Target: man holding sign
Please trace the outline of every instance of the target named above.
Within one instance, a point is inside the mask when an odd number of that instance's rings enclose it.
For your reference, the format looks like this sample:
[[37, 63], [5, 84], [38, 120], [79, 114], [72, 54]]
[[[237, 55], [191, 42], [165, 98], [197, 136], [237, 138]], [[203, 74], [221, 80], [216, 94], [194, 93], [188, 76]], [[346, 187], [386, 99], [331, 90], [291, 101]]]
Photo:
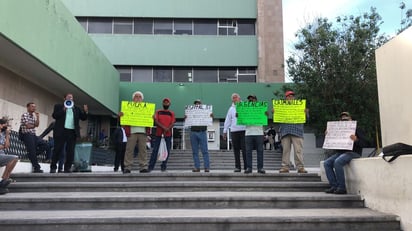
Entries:
[[[303, 154], [303, 142], [304, 124], [308, 115], [308, 111], [305, 107], [305, 101], [299, 100], [295, 100], [293, 91], [286, 91], [285, 96], [285, 100], [283, 100], [282, 111], [278, 110], [275, 103], [273, 113], [274, 111], [274, 122], [281, 122], [280, 127], [280, 132], [281, 142], [283, 150], [282, 157], [282, 166], [279, 172], [282, 173], [288, 173], [290, 166], [290, 159], [291, 147], [293, 144], [294, 152], [294, 157], [296, 166], [299, 173], [307, 173], [304, 167]], [[278, 114], [286, 114], [286, 116], [279, 116], [283, 118], [281, 121], [275, 119], [279, 117]], [[293, 118], [293, 121], [290, 121], [290, 118]]]
[[134, 150], [137, 142], [139, 152], [138, 155], [139, 168], [141, 173], [145, 173], [149, 172], [148, 167], [148, 162], [146, 146], [147, 135], [147, 131], [146, 127], [153, 127], [153, 116], [155, 108], [155, 104], [145, 103], [143, 101], [144, 97], [142, 92], [137, 91], [132, 94], [133, 102], [122, 101], [122, 112], [119, 112], [120, 122], [121, 120], [121, 125], [128, 125], [125, 129], [127, 137], [126, 151], [124, 161], [124, 174], [131, 173], [131, 169], [133, 164]]
[[[352, 143], [352, 148], [348, 150], [339, 150], [333, 155], [324, 161], [324, 166], [326, 175], [330, 185], [329, 189], [325, 191], [326, 193], [343, 194], [347, 194], [346, 189], [344, 171], [343, 167], [347, 164], [353, 159], [361, 157], [363, 147], [365, 147], [368, 143], [362, 131], [356, 126], [355, 132], [349, 135], [346, 134], [346, 140]], [[340, 116], [340, 121], [352, 121], [352, 118], [349, 112], [342, 112]], [[338, 144], [337, 148], [342, 147], [342, 142], [334, 142]], [[348, 126], [346, 126], [342, 129], [343, 133], [346, 131]], [[329, 130], [326, 131], [326, 136], [328, 136]], [[325, 138], [325, 142], [327, 142], [327, 138]], [[330, 131], [331, 133], [334, 131]]]

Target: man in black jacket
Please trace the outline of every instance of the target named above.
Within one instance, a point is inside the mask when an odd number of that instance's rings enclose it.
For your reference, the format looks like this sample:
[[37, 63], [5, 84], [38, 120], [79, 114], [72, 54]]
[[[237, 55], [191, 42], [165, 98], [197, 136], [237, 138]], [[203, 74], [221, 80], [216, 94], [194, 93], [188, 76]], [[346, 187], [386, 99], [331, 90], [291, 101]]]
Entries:
[[65, 146], [66, 144], [66, 158], [64, 166], [64, 173], [71, 173], [71, 168], [74, 158], [74, 152], [76, 141], [76, 139], [80, 137], [80, 129], [79, 120], [86, 120], [88, 113], [88, 106], [83, 104], [83, 110], [74, 105], [73, 96], [71, 93], [65, 95], [63, 104], [55, 104], [54, 109], [52, 116], [55, 120], [55, 123], [53, 131], [54, 145], [54, 151], [51, 162], [50, 167], [50, 173], [56, 173], [57, 165], [58, 160], [59, 160]]
[[[355, 133], [355, 134], [350, 135], [350, 139], [354, 141], [352, 150], [338, 150], [337, 153], [331, 156], [324, 161], [324, 166], [326, 175], [330, 185], [329, 189], [325, 191], [326, 193], [343, 194], [347, 194], [346, 188], [344, 171], [343, 167], [350, 162], [353, 158], [360, 158], [362, 154], [362, 149], [367, 146], [368, 142], [363, 132], [357, 127]], [[353, 120], [349, 112], [342, 112], [340, 116], [340, 121], [346, 121]]]
[[112, 140], [114, 144], [116, 153], [114, 163], [114, 171], [117, 172], [120, 166], [122, 173], [124, 170], [124, 159], [126, 148], [127, 141], [127, 137], [125, 131], [123, 127], [118, 127], [114, 132]]

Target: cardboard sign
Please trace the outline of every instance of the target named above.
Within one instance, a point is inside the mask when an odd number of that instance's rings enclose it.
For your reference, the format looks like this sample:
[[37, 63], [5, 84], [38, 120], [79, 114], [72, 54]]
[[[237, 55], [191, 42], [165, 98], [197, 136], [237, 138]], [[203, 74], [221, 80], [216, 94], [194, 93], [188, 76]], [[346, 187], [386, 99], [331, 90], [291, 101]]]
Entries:
[[306, 115], [305, 111], [306, 107], [306, 100], [304, 99], [300, 99], [298, 100], [272, 100], [273, 107], [274, 109], [273, 122], [278, 123], [301, 124], [306, 122]]
[[355, 134], [356, 130], [357, 122], [355, 121], [331, 121], [327, 122], [327, 131], [324, 142], [323, 147], [324, 149], [347, 150], [352, 150], [353, 148], [353, 140], [349, 138], [353, 134]]
[[268, 109], [268, 103], [266, 102], [238, 102], [237, 104], [236, 102], [237, 121], [237, 125], [266, 125], [268, 124], [267, 117], [266, 113]]
[[123, 112], [123, 116], [120, 119], [120, 124], [122, 125], [126, 125], [144, 127], [153, 127], [154, 119], [153, 121], [153, 116], [155, 112], [155, 104], [151, 103], [144, 102], [122, 101], [121, 104], [121, 111]]
[[185, 112], [186, 118], [184, 124], [185, 127], [194, 126], [211, 126], [213, 123], [213, 119], [211, 116], [212, 112], [213, 114], [212, 105], [186, 105], [185, 108]]

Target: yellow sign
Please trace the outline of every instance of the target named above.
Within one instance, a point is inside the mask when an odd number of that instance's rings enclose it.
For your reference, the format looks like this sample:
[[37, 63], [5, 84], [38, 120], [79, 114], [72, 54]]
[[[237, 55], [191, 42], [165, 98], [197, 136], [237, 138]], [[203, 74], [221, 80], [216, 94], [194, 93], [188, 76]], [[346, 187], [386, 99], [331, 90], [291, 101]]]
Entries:
[[120, 120], [120, 124], [122, 125], [126, 125], [144, 127], [153, 127], [154, 119], [153, 121], [153, 116], [155, 112], [155, 104], [151, 103], [143, 102], [121, 101], [121, 110], [123, 113], [123, 115]]
[[274, 100], [272, 101], [274, 110], [273, 121], [273, 122], [280, 123], [298, 124], [305, 123], [306, 121], [306, 115], [305, 110], [306, 106], [306, 102], [305, 98], [300, 100]]

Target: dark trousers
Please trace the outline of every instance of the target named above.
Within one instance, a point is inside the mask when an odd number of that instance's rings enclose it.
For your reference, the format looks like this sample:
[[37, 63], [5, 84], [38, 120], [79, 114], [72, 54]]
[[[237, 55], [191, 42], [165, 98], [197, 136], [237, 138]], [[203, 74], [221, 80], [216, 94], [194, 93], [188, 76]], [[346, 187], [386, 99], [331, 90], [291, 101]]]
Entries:
[[65, 146], [66, 144], [66, 159], [64, 165], [64, 170], [66, 171], [70, 171], [73, 163], [74, 157], [74, 152], [76, 141], [76, 137], [75, 130], [71, 129], [64, 129], [64, 130], [63, 134], [54, 134], [54, 151], [50, 168], [55, 170], [56, 168], [57, 170], [57, 163], [59, 160], [64, 151]]
[[127, 142], [117, 142], [115, 146], [115, 151], [116, 153], [114, 163], [114, 170], [118, 170], [120, 165], [122, 172], [124, 169], [124, 159], [126, 148], [126, 146]]
[[34, 169], [35, 170], [40, 170], [40, 165], [39, 165], [36, 153], [37, 145], [37, 137], [35, 134], [27, 133], [23, 133], [23, 134], [22, 138], [28, 152], [28, 157], [31, 162]]
[[243, 164], [244, 169], [248, 168], [247, 167], [246, 151], [245, 142], [245, 131], [237, 131], [235, 132], [231, 132], [232, 146], [234, 152], [235, 162], [235, 168], [238, 169], [243, 169], [241, 168], [240, 155], [240, 150], [242, 150], [242, 154]]

